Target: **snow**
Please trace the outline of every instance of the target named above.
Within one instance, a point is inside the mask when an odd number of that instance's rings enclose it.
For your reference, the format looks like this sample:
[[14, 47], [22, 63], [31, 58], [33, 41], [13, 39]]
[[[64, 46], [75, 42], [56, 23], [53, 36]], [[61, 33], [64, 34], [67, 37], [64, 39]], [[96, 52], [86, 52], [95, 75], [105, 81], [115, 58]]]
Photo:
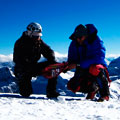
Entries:
[[0, 62], [9, 62], [13, 60], [13, 54], [8, 55], [4, 55], [0, 54]]
[[[0, 120], [120, 120], [120, 83], [119, 74], [115, 74], [115, 76], [111, 76], [112, 82], [110, 88], [110, 99], [109, 101], [99, 102], [87, 100], [85, 99], [86, 95], [80, 93], [75, 96], [75, 95], [70, 93], [65, 86], [68, 80], [74, 75], [74, 71], [69, 71], [66, 73], [61, 73], [59, 77], [58, 78], [58, 82], [59, 86], [57, 88], [61, 95], [58, 99], [59, 100], [51, 100], [46, 98], [45, 92], [45, 88], [47, 83], [46, 79], [42, 77], [34, 78], [32, 79], [32, 83], [34, 91], [34, 95], [33, 93], [29, 98], [25, 98], [21, 97], [18, 93], [13, 93], [18, 90], [17, 89], [17, 85], [15, 83], [15, 79], [13, 74], [12, 73], [12, 68], [10, 68], [14, 65], [8, 63], [12, 60], [11, 56], [1, 56], [0, 54], [0, 67], [1, 65], [0, 72], [0, 102]], [[66, 60], [66, 55], [62, 55], [56, 52], [56, 58], [59, 62], [60, 61]], [[5, 90], [5, 88], [8, 89], [10, 88], [10, 93], [9, 90]], [[115, 67], [120, 67], [115, 65]]]
[[[112, 99], [108, 102], [102, 102], [102, 103], [91, 101], [82, 100], [80, 101], [72, 100], [74, 101], [66, 101], [65, 102], [64, 97], [60, 97], [58, 101], [53, 100], [35, 99], [25, 99], [11, 98], [7, 98], [1, 97], [0, 100], [0, 108], [1, 106], [0, 113], [0, 118], [1, 120], [5, 120], [9, 119], [10, 120], [78, 120], [76, 119], [85, 120], [119, 120], [120, 118], [119, 113], [120, 115], [120, 104], [119, 100], [112, 100]], [[40, 96], [42, 97], [44, 95], [39, 95], [40, 98]]]
[[[9, 97], [4, 97], [4, 95], [2, 92], [0, 95], [0, 120], [45, 120], [90, 120], [120, 120], [120, 81], [119, 79], [117, 80], [112, 82], [111, 85], [110, 89], [111, 93], [110, 100], [108, 101], [102, 102], [98, 102], [87, 100], [85, 100], [85, 97], [78, 97], [66, 96], [62, 96], [58, 97], [58, 100], [47, 100], [46, 96], [44, 95], [31, 95], [31, 97], [29, 99], [25, 98]], [[14, 95], [14, 94], [8, 93], [5, 94], [8, 95]], [[15, 94], [16, 96], [19, 96], [19, 94]]]
[[116, 58], [120, 57], [120, 54], [106, 54], [106, 58], [116, 59]]

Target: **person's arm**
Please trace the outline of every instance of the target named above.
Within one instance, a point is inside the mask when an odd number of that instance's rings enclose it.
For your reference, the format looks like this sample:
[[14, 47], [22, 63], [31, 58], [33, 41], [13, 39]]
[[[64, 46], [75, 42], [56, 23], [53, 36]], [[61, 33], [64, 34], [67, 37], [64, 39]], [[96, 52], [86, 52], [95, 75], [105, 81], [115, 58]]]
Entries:
[[69, 64], [67, 61], [67, 65], [64, 69], [63, 73], [66, 73], [68, 71], [76, 68], [76, 64]]
[[91, 52], [90, 50], [91, 54], [90, 52], [91, 56], [91, 57], [88, 58], [82, 62], [81, 63], [81, 67], [83, 68], [87, 68], [92, 64], [103, 64], [104, 63], [105, 55], [105, 48], [103, 44], [103, 41], [102, 41], [98, 39], [97, 41], [96, 39], [91, 47]]
[[68, 69], [67, 67], [68, 70], [75, 69], [76, 68], [76, 64], [68, 64]]
[[13, 60], [16, 64], [27, 65], [31, 64], [32, 62], [29, 56], [30, 53], [28, 48], [28, 44], [26, 44], [24, 39], [23, 36], [21, 38], [17, 40], [14, 46], [13, 59]]
[[67, 60], [69, 64], [76, 64], [78, 60], [77, 52], [76, 43], [75, 41], [72, 41], [69, 47], [68, 52], [68, 60]]
[[45, 43], [41, 40], [41, 47], [42, 55], [51, 63], [55, 63], [56, 62], [55, 59], [55, 55], [53, 50]]
[[20, 41], [21, 40], [17, 40], [14, 46], [13, 59], [14, 62], [16, 63], [20, 63], [20, 64], [24, 62], [25, 60], [24, 59], [24, 55], [23, 57], [24, 51], [23, 46]]

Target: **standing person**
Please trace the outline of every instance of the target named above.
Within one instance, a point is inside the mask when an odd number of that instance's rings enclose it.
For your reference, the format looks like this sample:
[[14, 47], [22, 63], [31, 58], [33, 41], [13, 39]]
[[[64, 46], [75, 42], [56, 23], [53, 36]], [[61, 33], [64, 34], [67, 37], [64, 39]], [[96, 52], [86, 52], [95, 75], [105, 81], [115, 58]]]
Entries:
[[109, 75], [107, 69], [107, 65], [105, 61], [105, 48], [103, 44], [103, 42], [98, 36], [96, 27], [92, 24], [86, 24], [85, 26], [81, 24], [76, 27], [74, 32], [70, 37], [70, 38], [72, 41], [69, 47], [68, 56], [69, 69], [70, 68], [76, 68], [76, 70], [74, 76], [68, 83], [68, 89], [75, 93], [75, 92], [79, 92], [88, 93], [86, 99], [94, 99], [95, 94], [99, 91], [100, 95], [99, 101], [109, 100], [109, 95], [110, 95], [108, 83], [110, 82]]
[[[41, 74], [42, 69], [51, 64], [52, 64], [56, 63], [54, 53], [52, 49], [45, 43], [43, 41], [41, 38], [42, 34], [42, 28], [40, 24], [38, 23], [32, 22], [34, 23], [30, 23], [27, 27], [27, 31], [23, 32], [22, 36], [16, 41], [14, 48], [13, 60], [15, 64], [14, 71], [16, 77], [18, 81], [19, 89], [20, 94], [25, 97], [29, 97], [32, 93], [31, 78], [34, 76], [42, 75]], [[59, 96], [59, 93], [57, 92], [56, 91], [57, 78], [51, 78], [53, 79], [48, 79], [48, 83], [46, 91], [47, 92], [47, 96], [48, 98], [57, 97]], [[38, 64], [38, 61], [41, 57], [42, 54], [47, 60], [46, 62], [39, 62]]]

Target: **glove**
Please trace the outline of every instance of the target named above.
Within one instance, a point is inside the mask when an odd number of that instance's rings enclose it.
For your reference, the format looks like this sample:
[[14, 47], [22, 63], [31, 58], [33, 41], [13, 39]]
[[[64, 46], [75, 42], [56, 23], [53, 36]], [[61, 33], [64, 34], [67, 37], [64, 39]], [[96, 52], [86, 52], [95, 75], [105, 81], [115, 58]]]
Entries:
[[63, 62], [65, 66], [64, 71], [63, 69], [63, 73], [65, 73], [69, 70], [68, 67], [68, 62]]

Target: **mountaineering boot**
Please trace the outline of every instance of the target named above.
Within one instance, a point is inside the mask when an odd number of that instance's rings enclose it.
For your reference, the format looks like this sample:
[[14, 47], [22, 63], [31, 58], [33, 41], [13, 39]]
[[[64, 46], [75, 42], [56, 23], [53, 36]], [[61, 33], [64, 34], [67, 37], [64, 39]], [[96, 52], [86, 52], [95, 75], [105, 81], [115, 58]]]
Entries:
[[100, 72], [98, 78], [98, 82], [101, 84], [99, 86], [100, 90], [99, 88], [100, 98], [99, 97], [98, 102], [108, 101], [109, 100], [110, 90], [109, 92], [108, 80], [106, 76], [106, 74], [104, 70], [100, 70], [102, 71]]
[[86, 98], [87, 99], [89, 99], [93, 100], [95, 96], [98, 91], [98, 89], [92, 92], [89, 92]]
[[33, 92], [32, 88], [31, 79], [32, 78], [31, 75], [21, 72], [19, 73], [18, 71], [15, 75], [17, 79], [17, 83], [19, 88], [19, 92], [21, 96], [25, 97], [29, 97]]
[[103, 96], [105, 97], [101, 97], [97, 100], [98, 102], [109, 101], [109, 96]]
[[47, 98], [57, 98], [60, 94], [58, 92], [54, 91], [52, 92], [47, 92]]
[[22, 95], [24, 97], [29, 97], [32, 93], [33, 92], [32, 89], [31, 81], [29, 80], [32, 78], [25, 78], [27, 79], [23, 79], [18, 82], [20, 95]]
[[57, 92], [56, 91], [57, 78], [51, 78], [53, 79], [48, 79], [48, 83], [46, 91], [47, 93], [47, 97], [50, 98], [57, 98], [60, 94]]
[[88, 94], [86, 98], [86, 99], [90, 99], [93, 100], [95, 96], [95, 95], [99, 90], [99, 88], [97, 84], [95, 83], [97, 82], [93, 82], [90, 88], [90, 91], [92, 92], [88, 92]]
[[86, 98], [86, 99], [90, 99], [93, 100], [96, 93], [97, 92], [90, 92], [90, 94], [89, 92]]

